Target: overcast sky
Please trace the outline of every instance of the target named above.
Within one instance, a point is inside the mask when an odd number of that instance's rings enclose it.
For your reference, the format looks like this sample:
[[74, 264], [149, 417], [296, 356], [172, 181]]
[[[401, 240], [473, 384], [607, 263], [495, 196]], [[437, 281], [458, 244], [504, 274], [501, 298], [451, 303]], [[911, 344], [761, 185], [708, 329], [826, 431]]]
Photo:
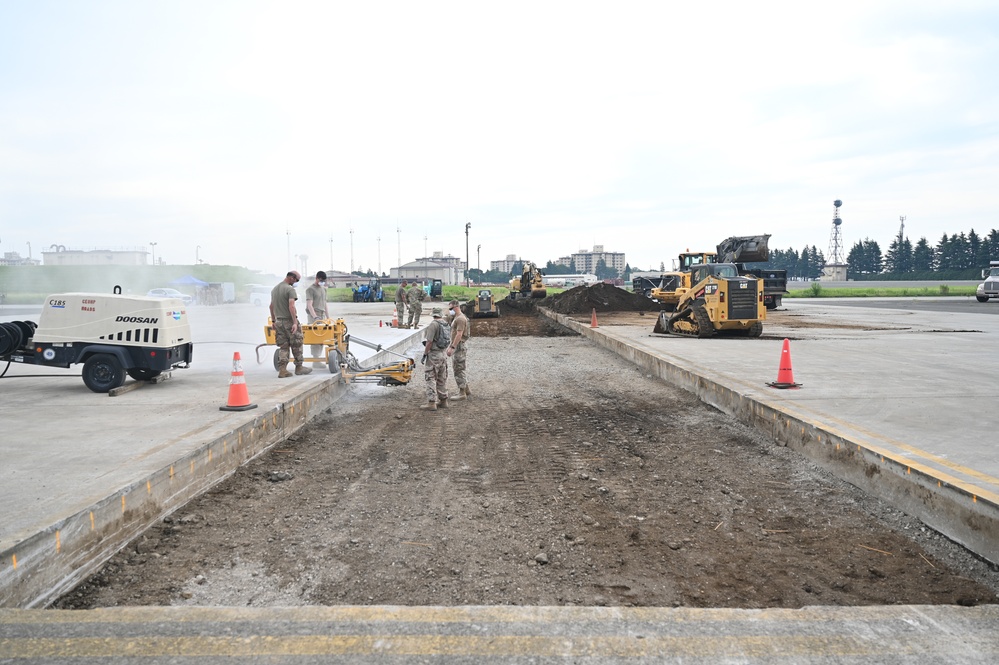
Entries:
[[281, 274], [304, 253], [309, 272], [330, 267], [383, 270], [436, 250], [464, 258], [467, 222], [472, 268], [512, 254], [542, 263], [600, 243], [638, 268], [658, 267], [685, 249], [711, 249], [726, 236], [771, 233], [771, 248], [815, 246], [828, 254], [834, 199], [840, 199], [844, 246], [869, 236], [886, 249], [906, 215], [906, 236], [937, 241], [943, 233], [999, 228], [999, 2], [900, 2], [543, 2], [337, 2], [0, 0], [0, 252], [39, 253], [50, 248], [151, 248], [168, 263], [234, 264]]

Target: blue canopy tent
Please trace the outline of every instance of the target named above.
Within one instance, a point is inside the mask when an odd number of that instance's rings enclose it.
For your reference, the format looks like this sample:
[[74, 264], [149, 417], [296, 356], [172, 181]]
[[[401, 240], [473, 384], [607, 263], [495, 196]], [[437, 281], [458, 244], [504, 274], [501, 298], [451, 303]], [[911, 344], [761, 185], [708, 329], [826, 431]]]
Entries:
[[199, 279], [190, 275], [185, 276], [174, 279], [169, 283], [172, 285], [184, 285], [205, 286], [209, 286], [208, 282]]

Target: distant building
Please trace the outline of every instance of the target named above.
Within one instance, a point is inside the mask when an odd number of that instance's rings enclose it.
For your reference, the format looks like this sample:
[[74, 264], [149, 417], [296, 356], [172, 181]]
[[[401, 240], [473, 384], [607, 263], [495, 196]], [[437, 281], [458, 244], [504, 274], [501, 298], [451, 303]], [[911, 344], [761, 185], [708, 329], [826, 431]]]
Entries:
[[543, 276], [543, 282], [546, 286], [571, 288], [572, 286], [595, 284], [598, 280], [596, 275], [586, 273], [584, 274], [570, 274], [548, 275]]
[[148, 265], [147, 257], [149, 253], [145, 248], [123, 249], [116, 249], [70, 250], [61, 245], [52, 245], [49, 251], [42, 251], [43, 264], [49, 266], [54, 265], [59, 266], [102, 265], [125, 266], [139, 266]]
[[30, 258], [21, 257], [18, 252], [5, 252], [1, 258], [0, 256], [0, 266], [22, 266], [39, 265], [39, 260]]
[[[571, 255], [570, 261], [575, 264], [575, 269], [582, 273], [595, 273], [598, 263], [603, 260], [605, 265], [618, 271], [619, 274], [623, 274], [626, 266], [625, 254], [618, 252], [606, 252], [603, 245], [594, 245], [592, 253], [582, 249], [578, 252]], [[567, 263], [561, 263], [565, 257], [559, 259], [560, 264], [565, 265], [570, 265]]]
[[512, 272], [516, 264], [522, 264], [529, 261], [518, 257], [514, 254], [508, 254], [504, 260], [490, 262], [490, 271], [500, 271], [509, 274]]
[[392, 279], [425, 282], [429, 279], [441, 279], [444, 285], [455, 285], [463, 283], [466, 277], [462, 268], [463, 263], [445, 262], [445, 258], [432, 259], [424, 257], [397, 267], [391, 268], [389, 274]]

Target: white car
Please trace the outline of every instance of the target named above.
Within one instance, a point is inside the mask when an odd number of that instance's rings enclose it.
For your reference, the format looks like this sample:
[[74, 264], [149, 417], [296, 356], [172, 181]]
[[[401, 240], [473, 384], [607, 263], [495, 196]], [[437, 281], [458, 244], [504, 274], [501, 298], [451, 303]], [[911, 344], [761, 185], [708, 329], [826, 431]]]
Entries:
[[148, 291], [146, 295], [148, 297], [165, 298], [175, 298], [181, 300], [186, 305], [191, 305], [195, 299], [191, 296], [183, 293], [175, 289], [169, 288], [156, 288]]

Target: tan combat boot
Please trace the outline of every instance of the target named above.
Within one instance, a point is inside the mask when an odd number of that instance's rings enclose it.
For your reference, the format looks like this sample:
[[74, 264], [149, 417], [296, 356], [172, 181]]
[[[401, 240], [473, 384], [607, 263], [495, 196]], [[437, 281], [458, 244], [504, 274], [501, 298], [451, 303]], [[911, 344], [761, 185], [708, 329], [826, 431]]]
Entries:
[[424, 404], [419, 407], [422, 410], [428, 410], [433, 411], [438, 409], [437, 402], [433, 401]]
[[279, 352], [278, 361], [279, 368], [278, 378], [287, 378], [292, 376], [292, 373], [288, 371], [288, 366], [289, 358], [283, 350]]
[[464, 399], [469, 400], [471, 399], [472, 395], [469, 387], [466, 383], [466, 385], [463, 389], [464, 397]]
[[301, 364], [296, 364], [295, 375], [307, 375], [312, 373], [312, 368], [305, 366]]
[[438, 402], [438, 407], [444, 409], [442, 408], [447, 408], [450, 406], [449, 401], [449, 397], [445, 396]]

